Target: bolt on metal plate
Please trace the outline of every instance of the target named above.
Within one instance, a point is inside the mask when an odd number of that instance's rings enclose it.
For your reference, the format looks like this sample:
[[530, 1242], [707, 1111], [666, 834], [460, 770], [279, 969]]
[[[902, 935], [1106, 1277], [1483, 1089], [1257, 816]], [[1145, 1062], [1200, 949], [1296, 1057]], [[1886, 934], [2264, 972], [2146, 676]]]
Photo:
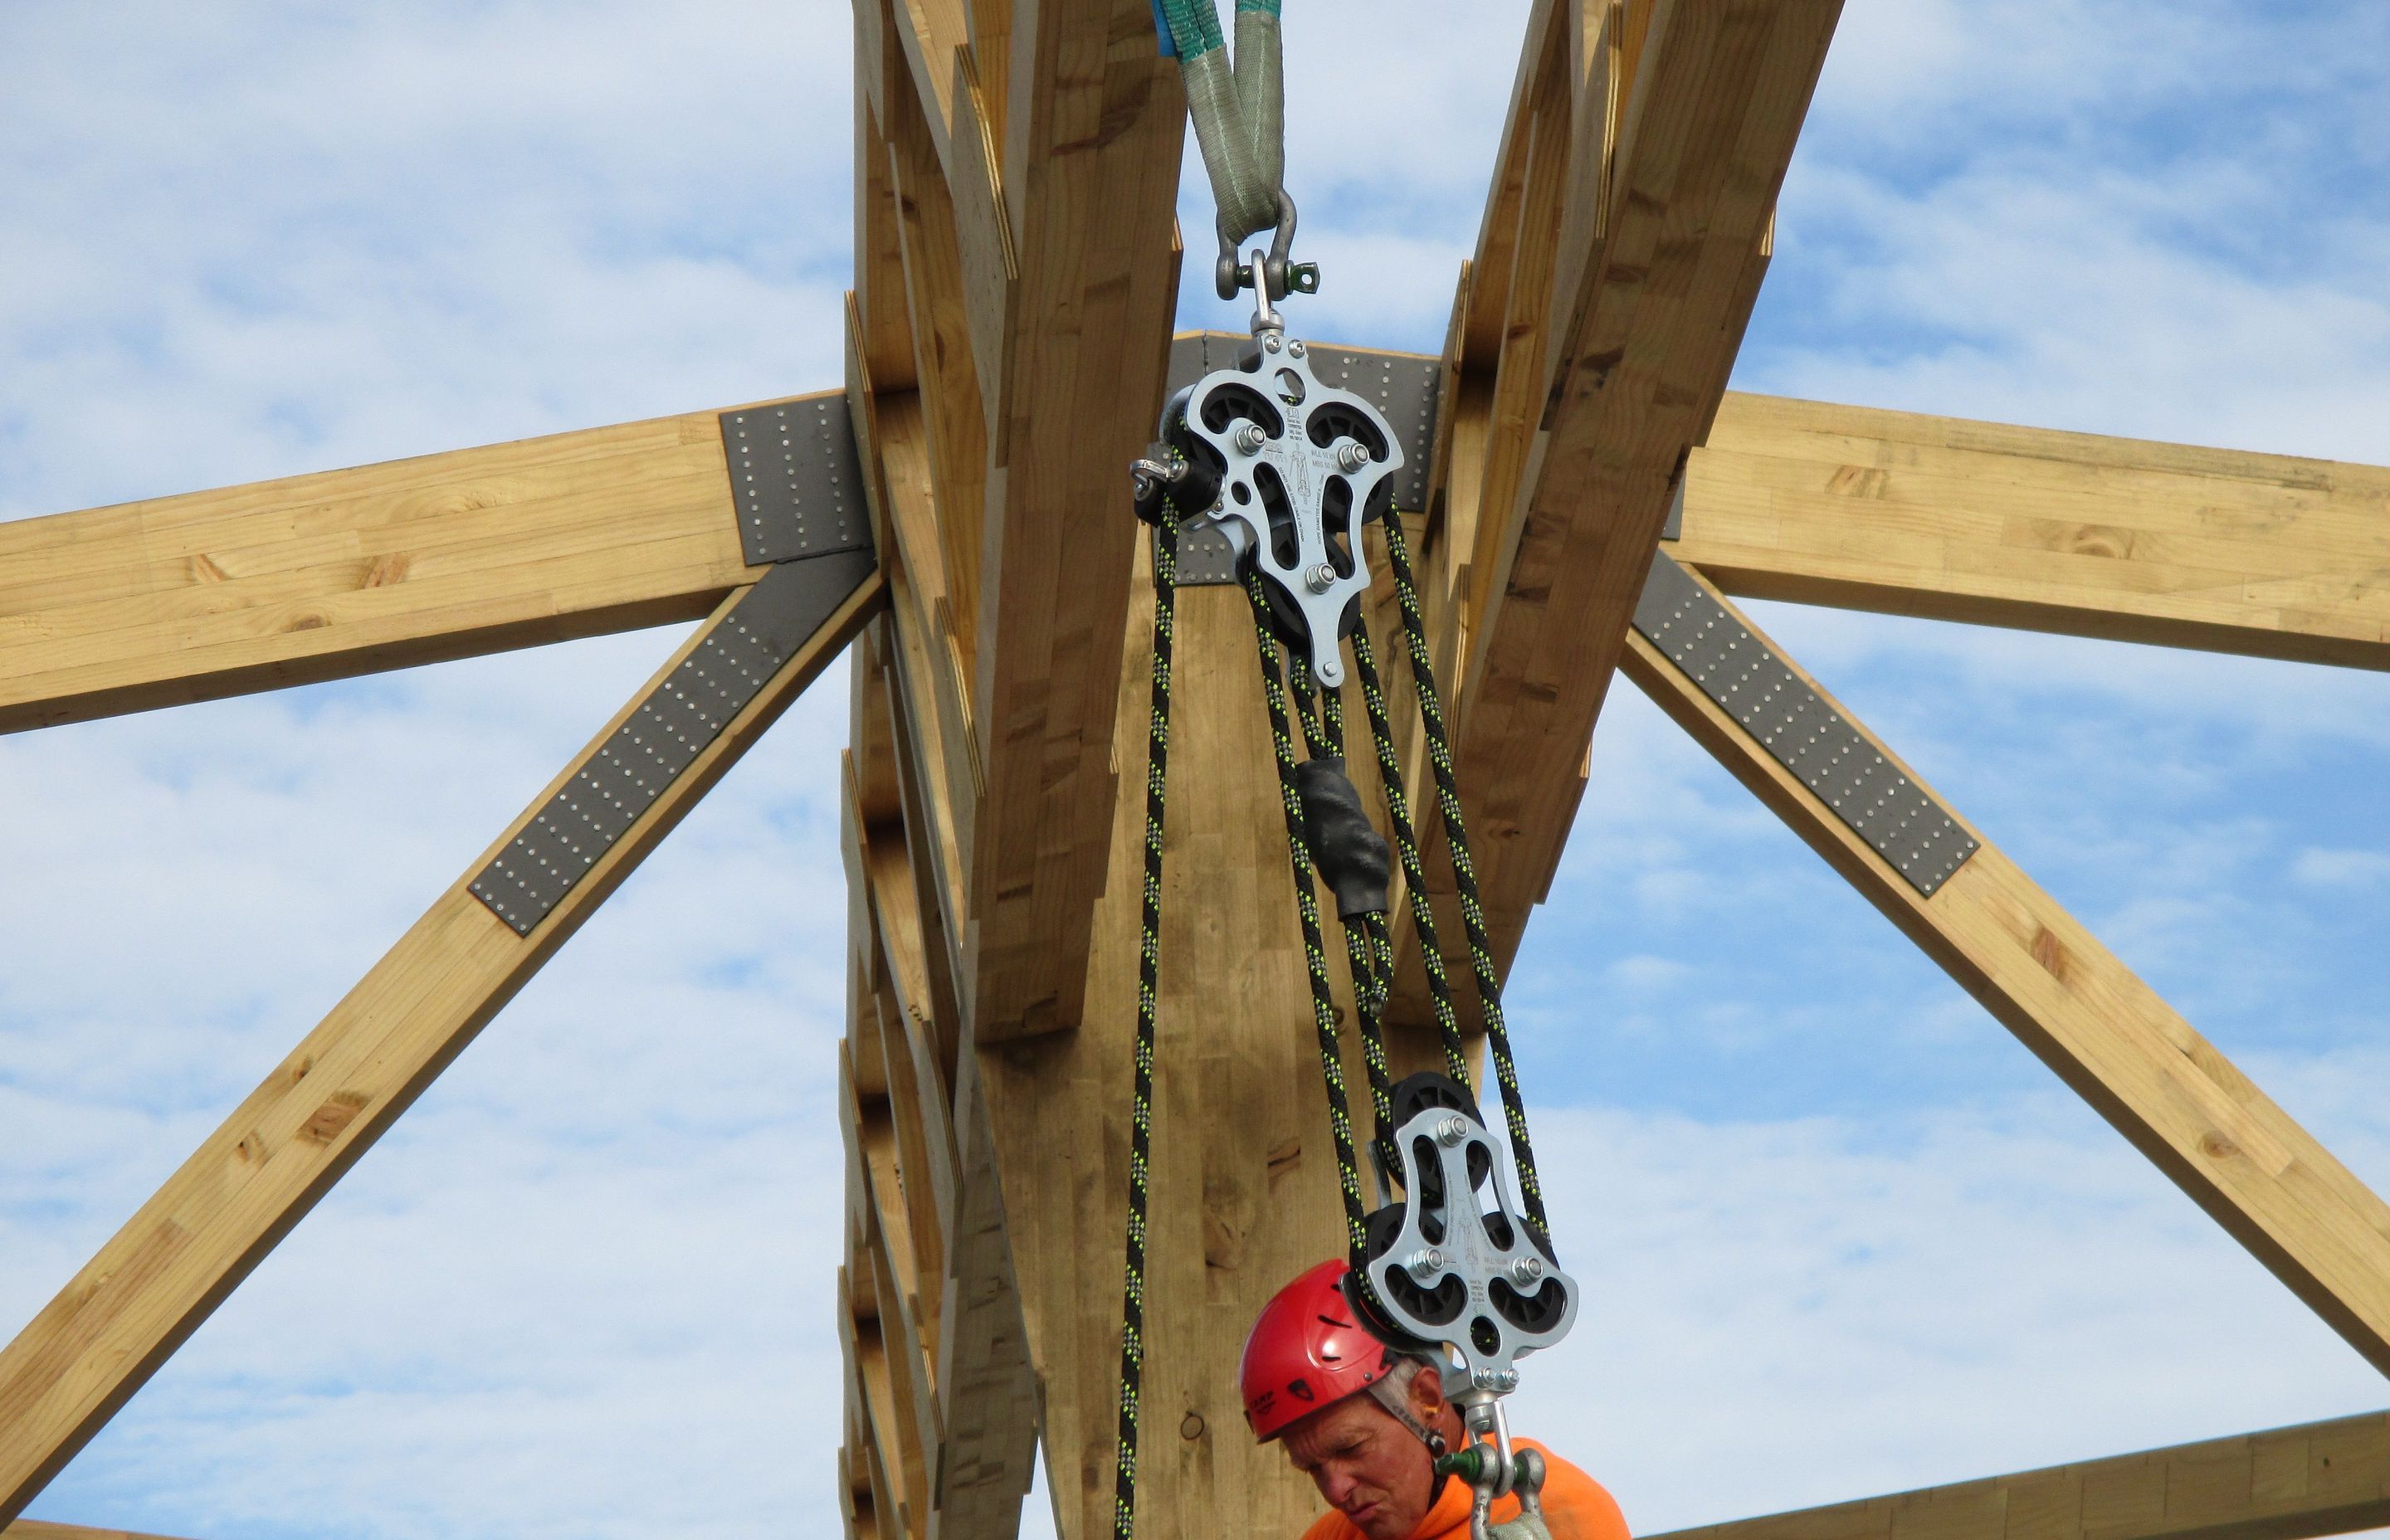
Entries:
[[721, 414], [720, 420], [745, 559], [756, 566], [866, 547], [870, 545], [867, 506], [846, 401], [842, 394], [798, 399]]
[[[1313, 341], [1306, 344], [1314, 377], [1324, 385], [1358, 394], [1376, 407], [1394, 430], [1406, 463], [1390, 476], [1395, 507], [1414, 513], [1423, 511], [1431, 470], [1441, 375], [1441, 359], [1429, 355], [1373, 352]], [[1174, 340], [1166, 390], [1173, 393], [1212, 372], [1233, 366], [1253, 342], [1244, 334], [1209, 331]], [[1201, 539], [1191, 533], [1182, 537], [1179, 560], [1180, 587], [1237, 584], [1231, 545], [1214, 531]]]
[[1359, 395], [1376, 407], [1394, 431], [1403, 448], [1406, 464], [1391, 477], [1394, 507], [1416, 513], [1424, 511], [1439, 395], [1442, 360], [1432, 356], [1374, 352], [1316, 342], [1310, 349], [1313, 372], [1322, 384]]
[[469, 890], [520, 935], [534, 929], [786, 665], [877, 566], [867, 548], [775, 565], [533, 817], [502, 853], [471, 880]]
[[1893, 764], [1669, 556], [1656, 555], [1635, 614], [1634, 625], [1711, 699], [1729, 714], [1922, 895], [1930, 897], [1980, 848], [1951, 813]]

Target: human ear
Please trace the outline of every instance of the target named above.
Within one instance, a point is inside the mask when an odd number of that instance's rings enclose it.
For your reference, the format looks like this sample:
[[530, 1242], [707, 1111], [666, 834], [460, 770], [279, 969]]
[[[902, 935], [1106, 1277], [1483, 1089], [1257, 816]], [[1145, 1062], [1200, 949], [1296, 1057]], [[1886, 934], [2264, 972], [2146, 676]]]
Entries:
[[1441, 1374], [1433, 1366], [1423, 1367], [1412, 1377], [1407, 1389], [1407, 1395], [1415, 1413], [1422, 1422], [1430, 1422], [1444, 1411], [1446, 1404], [1441, 1390]]

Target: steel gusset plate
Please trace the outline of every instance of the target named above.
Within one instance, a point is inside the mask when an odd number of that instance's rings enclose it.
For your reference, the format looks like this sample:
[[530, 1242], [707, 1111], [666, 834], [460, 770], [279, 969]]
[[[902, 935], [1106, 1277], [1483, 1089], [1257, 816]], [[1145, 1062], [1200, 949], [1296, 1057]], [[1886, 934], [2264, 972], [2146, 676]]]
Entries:
[[469, 885], [470, 892], [520, 935], [533, 930], [786, 665], [876, 568], [876, 558], [868, 547], [774, 566], [648, 697]]
[[869, 546], [868, 516], [859, 460], [843, 394], [789, 400], [719, 415], [744, 557], [749, 565], [763, 565]]
[[1846, 719], [1801, 679], [1669, 556], [1656, 555], [1637, 609], [1634, 625], [1709, 698], [1754, 738], [1921, 895], [1931, 897], [1980, 847], [1950, 812], [1890, 763]]
[[1395, 1135], [1405, 1192], [1400, 1230], [1369, 1262], [1366, 1269], [1378, 1302], [1392, 1325], [1418, 1339], [1447, 1344], [1461, 1359], [1462, 1383], [1502, 1393], [1515, 1387], [1515, 1360], [1558, 1343], [1572, 1328], [1579, 1302], [1579, 1286], [1536, 1246], [1509, 1201], [1497, 1149], [1483, 1122], [1466, 1113], [1433, 1105], [1408, 1118]]

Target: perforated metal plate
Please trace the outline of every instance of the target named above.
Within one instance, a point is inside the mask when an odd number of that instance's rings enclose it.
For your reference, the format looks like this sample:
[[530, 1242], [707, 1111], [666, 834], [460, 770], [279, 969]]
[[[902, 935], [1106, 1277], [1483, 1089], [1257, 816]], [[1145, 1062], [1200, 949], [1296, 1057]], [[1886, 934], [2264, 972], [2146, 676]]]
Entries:
[[1227, 533], [1215, 527], [1181, 531], [1177, 561], [1177, 582], [1180, 586], [1220, 585], [1237, 584], [1234, 545]]
[[[1370, 352], [1313, 341], [1308, 348], [1314, 375], [1321, 383], [1361, 394], [1387, 418], [1401, 444], [1406, 465], [1391, 478], [1395, 507], [1414, 512], [1423, 510], [1433, 447], [1441, 362], [1433, 355]], [[1172, 394], [1212, 371], [1233, 366], [1251, 343], [1249, 336], [1226, 332], [1203, 332], [1174, 340], [1167, 389]], [[1224, 535], [1182, 539], [1179, 580], [1182, 587], [1235, 583], [1231, 551]]]
[[507, 849], [474, 879], [469, 889], [520, 935], [531, 931], [799, 651], [877, 566], [869, 547], [774, 566], [532, 819]]
[[1840, 815], [1845, 824], [1923, 895], [1930, 896], [1980, 847], [1944, 807], [1884, 759], [1855, 728], [1691, 578], [1683, 567], [1664, 553], [1656, 556], [1636, 612], [1634, 625], [1711, 699], [1761, 742], [1772, 755]]
[[1406, 465], [1392, 477], [1394, 507], [1412, 512], [1424, 512], [1435, 427], [1441, 360], [1426, 355], [1369, 352], [1322, 343], [1310, 348], [1313, 371], [1321, 383], [1350, 391], [1369, 402], [1383, 415], [1402, 443]]
[[778, 403], [720, 415], [745, 560], [754, 566], [869, 546], [867, 508], [846, 402], [842, 394]]

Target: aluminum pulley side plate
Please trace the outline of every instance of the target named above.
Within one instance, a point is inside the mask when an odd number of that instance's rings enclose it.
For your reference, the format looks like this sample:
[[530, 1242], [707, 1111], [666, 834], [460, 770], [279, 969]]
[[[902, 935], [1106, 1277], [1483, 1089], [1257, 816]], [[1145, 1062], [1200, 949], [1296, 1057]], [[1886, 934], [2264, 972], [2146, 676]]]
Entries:
[[[1510, 1202], [1497, 1149], [1484, 1123], [1467, 1113], [1433, 1106], [1415, 1114], [1396, 1132], [1406, 1195], [1401, 1231], [1366, 1268], [1378, 1300], [1394, 1325], [1420, 1339], [1447, 1343], [1460, 1357], [1468, 1385], [1502, 1394], [1516, 1387], [1516, 1359], [1559, 1343], [1572, 1328], [1580, 1298], [1578, 1285], [1538, 1249]], [[1471, 1183], [1472, 1163], [1483, 1174], [1482, 1183]]]
[[1369, 584], [1361, 532], [1372, 497], [1405, 463], [1398, 437], [1377, 408], [1360, 394], [1327, 385], [1315, 374], [1305, 343], [1266, 330], [1256, 340], [1247, 366], [1213, 372], [1196, 382], [1187, 401], [1185, 432], [1215, 453], [1223, 468], [1220, 502], [1213, 520], [1228, 530], [1240, 551], [1252, 549], [1258, 571], [1302, 619], [1312, 671], [1323, 684], [1334, 687], [1344, 678], [1339, 646], [1345, 610]]

